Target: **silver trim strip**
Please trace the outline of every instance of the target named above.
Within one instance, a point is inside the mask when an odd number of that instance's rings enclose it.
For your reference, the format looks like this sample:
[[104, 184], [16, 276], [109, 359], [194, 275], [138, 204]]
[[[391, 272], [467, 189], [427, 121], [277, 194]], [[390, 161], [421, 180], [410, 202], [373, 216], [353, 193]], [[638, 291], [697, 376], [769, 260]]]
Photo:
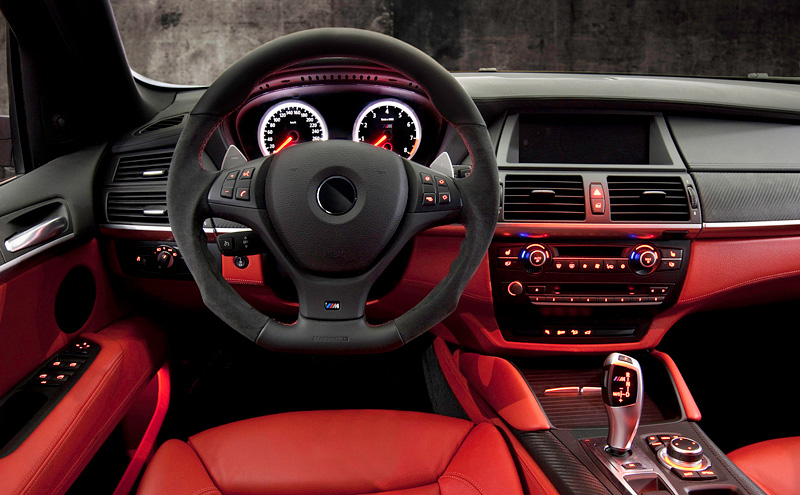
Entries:
[[38, 255], [47, 250], [70, 240], [76, 236], [73, 232], [38, 247], [26, 253], [3, 264], [0, 264], [0, 280], [2, 280], [3, 275], [25, 261]]
[[[147, 225], [110, 224], [101, 224], [100, 228], [115, 230], [149, 231], [154, 232], [167, 232], [171, 233], [171, 227], [167, 226]], [[246, 228], [204, 228], [204, 233], [227, 233], [252, 232], [252, 229]]]
[[784, 220], [780, 221], [764, 221], [742, 222], [711, 222], [702, 224], [703, 229], [717, 229], [740, 228], [760, 228], [767, 227], [800, 226], [800, 220]]

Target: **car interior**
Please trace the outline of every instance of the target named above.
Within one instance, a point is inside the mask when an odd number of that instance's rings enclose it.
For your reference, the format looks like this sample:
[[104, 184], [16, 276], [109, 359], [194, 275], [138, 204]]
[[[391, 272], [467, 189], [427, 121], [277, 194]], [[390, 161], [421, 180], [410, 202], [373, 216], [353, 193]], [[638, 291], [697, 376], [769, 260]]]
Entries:
[[799, 493], [800, 435], [794, 403], [796, 306], [800, 293], [800, 85], [787, 79], [497, 71], [451, 72], [411, 44], [373, 31], [334, 27], [302, 30], [274, 39], [240, 58], [207, 87], [161, 83], [132, 72], [109, 0], [0, 2], [8, 27], [9, 117], [0, 123], [0, 149], [9, 148], [14, 175], [0, 183], [0, 494], [542, 495], [547, 494], [781, 495]]

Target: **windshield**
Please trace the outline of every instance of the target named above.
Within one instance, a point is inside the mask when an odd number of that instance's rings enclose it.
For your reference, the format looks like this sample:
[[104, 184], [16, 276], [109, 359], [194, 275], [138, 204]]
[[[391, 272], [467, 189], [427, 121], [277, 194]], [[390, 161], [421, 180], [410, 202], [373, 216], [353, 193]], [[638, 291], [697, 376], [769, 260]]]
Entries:
[[786, 77], [800, 74], [800, 38], [793, 32], [800, 15], [800, 3], [796, 0], [772, 0], [767, 2], [708, 0], [701, 2], [650, 0], [487, 0], [244, 0], [240, 1], [132, 0], [111, 0], [132, 70], [153, 79], [178, 84], [209, 85], [223, 70], [248, 51], [280, 35], [314, 27], [337, 26], [364, 28], [386, 33], [419, 47], [451, 71], [474, 71], [484, 67], [502, 70], [694, 75], [743, 77], [755, 73]]

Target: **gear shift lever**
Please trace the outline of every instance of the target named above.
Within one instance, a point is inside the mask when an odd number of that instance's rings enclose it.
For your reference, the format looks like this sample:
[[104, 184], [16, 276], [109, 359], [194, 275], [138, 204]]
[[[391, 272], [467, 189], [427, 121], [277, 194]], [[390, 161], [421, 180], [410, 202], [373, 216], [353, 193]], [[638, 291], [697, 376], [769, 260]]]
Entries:
[[618, 353], [611, 353], [604, 362], [603, 375], [602, 394], [609, 420], [608, 451], [613, 455], [621, 456], [626, 454], [629, 450], [639, 425], [641, 415], [643, 396], [643, 384], [640, 365], [634, 358]]

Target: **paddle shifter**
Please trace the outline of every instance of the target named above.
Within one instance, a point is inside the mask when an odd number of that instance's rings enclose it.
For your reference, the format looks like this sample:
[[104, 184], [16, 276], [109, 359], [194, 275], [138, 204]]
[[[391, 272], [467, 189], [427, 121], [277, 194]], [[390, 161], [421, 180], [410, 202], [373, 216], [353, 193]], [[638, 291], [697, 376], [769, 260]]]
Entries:
[[640, 365], [634, 358], [618, 353], [611, 353], [604, 362], [603, 375], [602, 394], [609, 420], [608, 451], [613, 455], [620, 456], [624, 455], [629, 451], [640, 422], [643, 398], [643, 385]]

